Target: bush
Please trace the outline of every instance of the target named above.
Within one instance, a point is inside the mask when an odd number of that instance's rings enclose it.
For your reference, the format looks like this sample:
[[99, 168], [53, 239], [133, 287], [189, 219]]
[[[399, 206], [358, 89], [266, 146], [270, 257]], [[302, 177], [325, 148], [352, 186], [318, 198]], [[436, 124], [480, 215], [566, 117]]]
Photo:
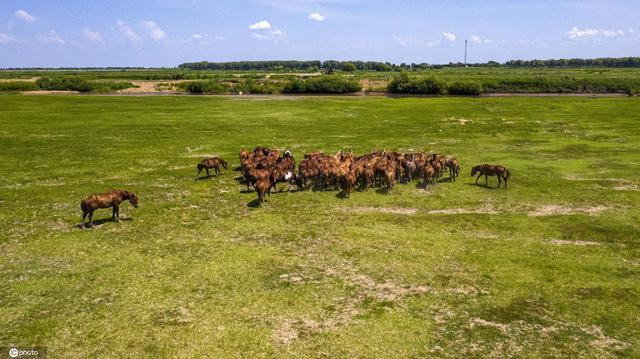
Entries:
[[113, 92], [133, 87], [140, 87], [128, 82], [120, 82], [104, 81], [102, 82], [91, 82], [92, 91], [97, 92]]
[[482, 86], [479, 82], [473, 81], [459, 81], [453, 83], [449, 85], [448, 89], [448, 93], [452, 95], [476, 95], [476, 96], [481, 94], [483, 90]]
[[239, 84], [234, 88], [235, 91], [240, 92], [254, 94], [274, 94], [282, 92], [282, 85], [274, 82], [264, 81], [257, 81], [249, 79]]
[[229, 86], [217, 81], [193, 81], [189, 82], [180, 83], [180, 87], [190, 93], [200, 94], [201, 93], [223, 93], [232, 91]]
[[356, 65], [350, 62], [347, 62], [342, 65], [342, 70], [346, 72], [352, 72], [356, 70]]
[[292, 80], [284, 86], [282, 92], [287, 93], [304, 93], [327, 94], [341, 94], [357, 92], [362, 90], [362, 86], [359, 81], [336, 76], [319, 76], [315, 77], [312, 77], [305, 80], [296, 79]]
[[43, 77], [37, 80], [36, 83], [42, 90], [49, 90], [72, 91], [87, 92], [93, 89], [92, 85], [88, 81], [78, 77], [66, 76], [68, 77]]
[[38, 90], [39, 88], [36, 83], [32, 82], [24, 81], [10, 81], [8, 82], [0, 82], [0, 91], [31, 91]]
[[389, 83], [387, 88], [388, 92], [404, 94], [439, 94], [444, 92], [447, 86], [445, 82], [436, 78], [435, 76], [428, 77], [410, 78], [408, 74], [403, 71], [394, 77]]

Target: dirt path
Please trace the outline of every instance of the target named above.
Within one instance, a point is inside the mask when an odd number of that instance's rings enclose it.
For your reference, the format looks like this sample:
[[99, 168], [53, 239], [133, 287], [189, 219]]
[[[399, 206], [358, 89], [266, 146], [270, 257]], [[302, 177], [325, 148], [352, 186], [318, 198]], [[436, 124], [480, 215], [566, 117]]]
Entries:
[[122, 94], [136, 94], [159, 93], [175, 93], [176, 91], [175, 86], [170, 86], [158, 88], [155, 86], [161, 83], [166, 84], [173, 84], [193, 80], [146, 80], [142, 81], [128, 81], [137, 87], [124, 89], [116, 92]]
[[34, 82], [38, 80], [40, 78], [38, 77], [33, 77], [31, 78], [25, 78], [7, 79], [0, 79], [0, 82]]

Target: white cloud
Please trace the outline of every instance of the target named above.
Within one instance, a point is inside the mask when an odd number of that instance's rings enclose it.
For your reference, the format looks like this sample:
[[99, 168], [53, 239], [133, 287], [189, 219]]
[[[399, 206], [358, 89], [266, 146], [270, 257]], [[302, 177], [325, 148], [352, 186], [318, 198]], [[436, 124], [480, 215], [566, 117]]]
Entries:
[[309, 14], [308, 19], [316, 21], [324, 21], [325, 19], [325, 17], [319, 13], [315, 12], [317, 13], [313, 13]]
[[407, 38], [399, 36], [395, 36], [392, 38], [394, 41], [394, 42], [403, 47], [408, 46], [410, 41]]
[[198, 40], [203, 38], [203, 36], [199, 34], [195, 33], [193, 35], [192, 33], [192, 38], [195, 39], [197, 39]]
[[260, 21], [250, 25], [249, 28], [249, 29], [254, 30], [266, 30], [271, 28], [271, 24], [267, 21], [265, 20], [261, 20], [263, 21]]
[[573, 26], [571, 30], [565, 33], [565, 37], [570, 40], [574, 41], [596, 39], [601, 39], [604, 37], [621, 37], [625, 35], [625, 31], [621, 30], [593, 29], [587, 28], [583, 29]]
[[628, 31], [628, 33], [632, 33], [631, 34], [635, 33], [635, 30], [633, 28], [629, 28]]
[[428, 42], [427, 45], [429, 47], [433, 47], [439, 45], [441, 41], [440, 39], [437, 40], [432, 42]]
[[48, 34], [46, 35], [38, 35], [37, 39], [41, 42], [46, 43], [55, 43], [61, 45], [62, 45], [66, 44], [65, 40], [60, 37], [55, 30], [50, 30]]
[[83, 31], [84, 37], [93, 42], [103, 42], [103, 40], [100, 34], [97, 32], [92, 31], [88, 29], [84, 29]]
[[482, 41], [480, 37], [476, 35], [471, 35], [470, 37], [470, 41], [475, 44], [480, 44]]
[[14, 13], [14, 14], [16, 17], [24, 21], [28, 22], [32, 22], [36, 20], [36, 18], [29, 14], [27, 11], [23, 10], [19, 10]]
[[263, 40], [277, 40], [286, 37], [286, 33], [278, 29], [272, 27], [270, 23], [266, 20], [262, 20], [253, 24], [249, 26], [249, 29], [253, 30], [251, 34], [253, 38]]
[[446, 40], [452, 42], [456, 40], [456, 35], [452, 33], [444, 32], [443, 31], [442, 35]]
[[143, 28], [147, 30], [149, 35], [153, 40], [158, 41], [163, 40], [166, 36], [165, 32], [153, 21], [142, 21], [139, 25]]
[[118, 20], [116, 23], [121, 33], [122, 33], [131, 41], [138, 41], [142, 38], [137, 34], [128, 26], [122, 21]]
[[16, 42], [16, 39], [12, 36], [8, 35], [4, 33], [0, 33], [0, 44], [8, 44], [14, 42]]
[[286, 37], [286, 33], [278, 29], [273, 29], [275, 30], [270, 30], [258, 32], [254, 32], [252, 33], [252, 37], [262, 40], [278, 40], [278, 39]]

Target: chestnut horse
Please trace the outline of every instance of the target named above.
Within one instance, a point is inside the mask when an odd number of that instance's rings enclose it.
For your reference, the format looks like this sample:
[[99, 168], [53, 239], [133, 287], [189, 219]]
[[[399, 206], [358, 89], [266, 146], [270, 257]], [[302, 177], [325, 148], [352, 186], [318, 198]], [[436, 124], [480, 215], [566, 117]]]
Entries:
[[503, 179], [505, 188], [508, 189], [507, 185], [507, 181], [510, 176], [510, 173], [507, 168], [501, 165], [496, 165], [485, 164], [481, 165], [478, 165], [472, 168], [471, 176], [475, 176], [476, 173], [480, 173], [476, 179], [475, 184], [477, 184], [480, 177], [484, 175], [485, 177], [485, 185], [488, 185], [488, 176], [493, 176], [495, 175], [498, 179], [498, 184], [497, 188], [499, 188]]
[[138, 209], [139, 197], [133, 193], [125, 190], [112, 190], [112, 191], [100, 194], [94, 194], [82, 200], [80, 206], [83, 212], [81, 227], [85, 227], [85, 220], [88, 214], [89, 216], [89, 227], [93, 227], [93, 214], [96, 209], [113, 207], [113, 212], [112, 217], [115, 221], [119, 221], [119, 206], [123, 201], [128, 200], [136, 208]]
[[198, 172], [197, 177], [199, 178], [201, 171], [205, 168], [208, 177], [210, 178], [209, 169], [214, 169], [217, 177], [220, 173], [220, 166], [224, 167], [224, 169], [227, 169], [227, 162], [219, 157], [214, 157], [202, 160], [197, 166]]

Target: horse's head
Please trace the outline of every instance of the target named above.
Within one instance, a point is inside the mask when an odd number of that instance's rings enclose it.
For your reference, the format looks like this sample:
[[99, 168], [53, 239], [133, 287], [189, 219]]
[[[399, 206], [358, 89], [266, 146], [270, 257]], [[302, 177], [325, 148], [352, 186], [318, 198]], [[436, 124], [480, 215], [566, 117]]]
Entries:
[[131, 192], [125, 191], [125, 194], [128, 198], [131, 204], [136, 208], [138, 208], [139, 204], [139, 197], [135, 194]]
[[475, 174], [479, 171], [481, 166], [479, 164], [478, 166], [474, 166], [471, 171], [471, 176], [475, 176]]

